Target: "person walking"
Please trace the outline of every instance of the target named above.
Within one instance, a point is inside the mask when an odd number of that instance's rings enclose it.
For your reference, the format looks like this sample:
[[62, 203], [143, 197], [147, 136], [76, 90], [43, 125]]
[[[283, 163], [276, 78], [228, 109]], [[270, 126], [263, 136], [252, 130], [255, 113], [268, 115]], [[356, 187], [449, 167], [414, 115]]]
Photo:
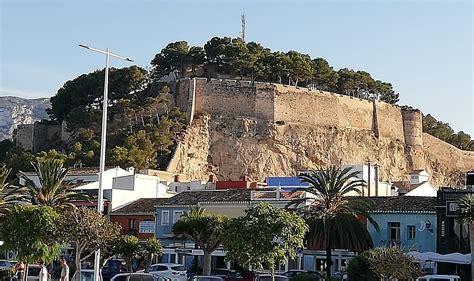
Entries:
[[24, 280], [25, 266], [24, 262], [21, 259], [15, 266], [15, 267], [17, 278], [18, 281], [22, 281]]
[[38, 264], [39, 264], [40, 268], [39, 275], [39, 281], [48, 281], [48, 274], [49, 274], [47, 269], [42, 260], [40, 260]]
[[60, 281], [69, 281], [69, 266], [68, 266], [65, 258], [61, 258], [60, 263], [60, 264], [62, 268], [61, 274]]

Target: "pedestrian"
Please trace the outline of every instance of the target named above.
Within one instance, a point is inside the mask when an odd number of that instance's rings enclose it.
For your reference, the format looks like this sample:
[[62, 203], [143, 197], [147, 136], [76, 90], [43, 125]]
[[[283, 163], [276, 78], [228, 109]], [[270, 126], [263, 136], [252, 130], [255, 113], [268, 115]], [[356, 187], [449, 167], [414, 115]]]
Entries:
[[60, 281], [69, 281], [69, 267], [65, 258], [61, 258], [60, 262], [61, 268], [62, 266]]
[[20, 260], [15, 266], [16, 273], [17, 277], [17, 280], [22, 281], [24, 280], [25, 265], [23, 261], [20, 258]]
[[42, 260], [41, 259], [38, 263], [40, 267], [39, 276], [39, 281], [48, 281], [48, 274], [49, 274], [47, 269]]

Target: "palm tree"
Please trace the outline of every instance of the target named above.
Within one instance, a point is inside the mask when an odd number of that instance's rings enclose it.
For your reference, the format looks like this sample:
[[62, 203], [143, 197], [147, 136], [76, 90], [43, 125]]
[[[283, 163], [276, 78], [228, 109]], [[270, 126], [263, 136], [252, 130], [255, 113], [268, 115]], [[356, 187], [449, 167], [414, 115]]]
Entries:
[[309, 244], [326, 248], [326, 274], [329, 279], [331, 276], [331, 264], [332, 248], [343, 248], [350, 249], [354, 251], [362, 251], [373, 247], [373, 242], [365, 224], [358, 219], [359, 215], [365, 217], [378, 230], [378, 225], [370, 216], [367, 212], [371, 204], [367, 200], [363, 200], [353, 197], [349, 200], [347, 196], [351, 193], [361, 195], [361, 189], [365, 187], [365, 181], [357, 178], [359, 172], [351, 172], [351, 168], [342, 169], [336, 166], [332, 166], [325, 170], [311, 170], [310, 173], [299, 176], [302, 181], [310, 184], [309, 191], [317, 197], [311, 200], [310, 204], [302, 208], [303, 214], [309, 225], [309, 233], [308, 240]]
[[7, 182], [7, 179], [11, 171], [11, 169], [7, 168], [5, 164], [1, 164], [0, 167], [0, 218], [2, 218], [5, 214], [7, 210], [7, 209], [12, 202], [12, 197], [8, 195], [7, 190], [13, 187]]
[[462, 197], [459, 201], [458, 207], [460, 211], [459, 215], [459, 219], [462, 223], [469, 224], [469, 234], [471, 258], [471, 279], [474, 280], [474, 265], [473, 261], [474, 253], [474, 194], [469, 194]]
[[206, 209], [198, 206], [190, 206], [188, 211], [183, 214], [182, 216], [183, 218], [196, 217], [201, 217], [206, 215]]
[[50, 206], [58, 209], [75, 208], [73, 201], [90, 201], [90, 196], [86, 194], [82, 194], [75, 191], [72, 189], [75, 187], [74, 183], [65, 181], [68, 170], [63, 167], [63, 161], [59, 159], [47, 159], [43, 160], [37, 160], [31, 163], [34, 169], [34, 171], [39, 181], [39, 186], [24, 173], [20, 172], [20, 178], [25, 181], [24, 185], [17, 188], [11, 193], [18, 201], [25, 201], [35, 205]]

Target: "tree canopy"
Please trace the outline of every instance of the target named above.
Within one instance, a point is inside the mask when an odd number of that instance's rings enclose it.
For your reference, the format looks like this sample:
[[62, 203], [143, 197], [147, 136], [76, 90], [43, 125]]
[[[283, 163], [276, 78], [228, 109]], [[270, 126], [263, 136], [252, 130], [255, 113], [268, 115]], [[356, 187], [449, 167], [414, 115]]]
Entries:
[[269, 265], [273, 269], [276, 265], [285, 261], [288, 257], [295, 258], [297, 247], [302, 247], [307, 227], [304, 221], [297, 213], [274, 207], [267, 203], [260, 203], [257, 206], [247, 210], [245, 216], [231, 219], [226, 223], [222, 235], [222, 244], [227, 252], [226, 259], [230, 261], [236, 261], [242, 265], [250, 265], [261, 270], [264, 265]]
[[204, 253], [203, 274], [207, 276], [210, 275], [211, 269], [211, 254], [220, 244], [220, 238], [225, 218], [217, 215], [208, 214], [203, 210], [194, 210], [193, 207], [187, 215], [183, 215], [173, 226], [172, 230], [174, 235], [188, 239], [192, 241], [202, 249]]
[[18, 204], [9, 208], [8, 213], [0, 228], [0, 237], [4, 242], [3, 248], [14, 250], [18, 251], [18, 256], [28, 262], [36, 262], [41, 259], [46, 263], [50, 263], [58, 257], [61, 238], [59, 231], [60, 216], [52, 207], [46, 206], [18, 205]]
[[474, 140], [472, 140], [470, 135], [462, 131], [457, 133], [451, 128], [449, 124], [438, 120], [430, 114], [424, 115], [422, 120], [423, 126], [423, 131], [429, 134], [453, 145], [461, 149], [465, 150], [474, 151]]
[[[111, 247], [109, 246], [119, 238], [121, 228], [119, 224], [110, 222], [108, 218], [98, 213], [95, 209], [91, 209], [86, 207], [82, 207], [78, 208], [73, 208], [68, 210], [64, 213], [60, 223], [60, 233], [66, 242], [74, 246], [75, 252], [75, 264], [78, 272], [80, 275], [81, 263], [83, 261], [99, 249], [104, 250]], [[77, 277], [80, 281], [80, 276]]]

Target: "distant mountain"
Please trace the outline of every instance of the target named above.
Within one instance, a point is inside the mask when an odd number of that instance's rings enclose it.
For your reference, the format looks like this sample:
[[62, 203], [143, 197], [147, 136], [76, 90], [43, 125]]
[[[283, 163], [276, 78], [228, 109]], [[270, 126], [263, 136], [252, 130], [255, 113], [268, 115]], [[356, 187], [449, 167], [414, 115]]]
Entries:
[[43, 119], [49, 119], [45, 109], [50, 107], [50, 103], [49, 98], [27, 99], [21, 98], [19, 97], [7, 96], [5, 97], [0, 97], [0, 140], [11, 138], [13, 131], [18, 124], [30, 124]]

